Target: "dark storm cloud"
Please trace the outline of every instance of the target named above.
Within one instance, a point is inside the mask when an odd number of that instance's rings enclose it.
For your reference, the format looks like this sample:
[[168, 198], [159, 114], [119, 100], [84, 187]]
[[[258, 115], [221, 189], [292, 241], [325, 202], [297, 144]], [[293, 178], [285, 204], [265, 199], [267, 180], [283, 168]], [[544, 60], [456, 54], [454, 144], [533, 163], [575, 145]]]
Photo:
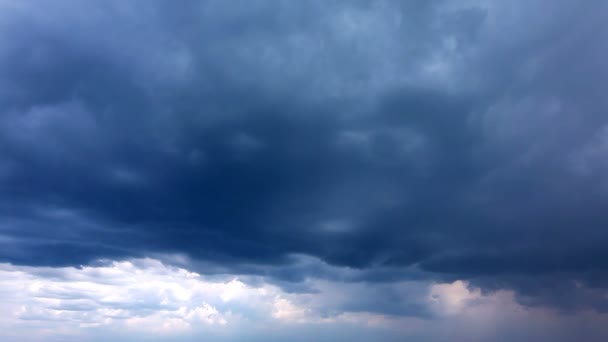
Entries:
[[604, 153], [608, 152], [605, 111], [608, 107], [600, 88], [606, 77], [603, 15], [607, 7], [599, 1], [576, 6], [565, 1], [497, 2], [474, 1], [463, 5], [443, 1], [379, 2], [183, 2], [178, 6], [164, 2], [67, 2], [4, 5], [0, 30], [0, 187], [0, 257], [14, 263], [63, 265], [88, 263], [96, 259], [174, 253], [288, 281], [299, 281], [311, 275], [336, 278], [321, 268], [293, 264], [292, 254], [311, 255], [333, 265], [361, 268], [369, 281], [400, 279], [403, 267], [418, 266], [416, 277], [473, 279], [484, 288], [514, 287], [524, 301], [572, 307], [559, 296], [535, 294], [535, 284], [577, 281], [580, 286], [555, 285], [556, 292], [579, 293], [581, 306], [603, 307], [592, 300], [604, 288], [606, 267], [606, 189]]

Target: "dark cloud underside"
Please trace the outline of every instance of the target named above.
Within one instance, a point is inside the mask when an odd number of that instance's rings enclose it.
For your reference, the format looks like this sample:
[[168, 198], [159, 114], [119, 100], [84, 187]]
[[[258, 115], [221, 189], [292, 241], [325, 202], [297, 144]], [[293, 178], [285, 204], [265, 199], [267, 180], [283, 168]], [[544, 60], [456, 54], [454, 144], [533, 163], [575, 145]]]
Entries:
[[[605, 309], [606, 305], [596, 300], [607, 286], [608, 237], [604, 204], [608, 193], [605, 156], [608, 151], [607, 101], [602, 88], [607, 75], [605, 2], [531, 1], [491, 2], [410, 1], [406, 2], [183, 1], [177, 6], [168, 2], [43, 2], [1, 5], [0, 43], [0, 261], [32, 265], [79, 265], [99, 259], [176, 253], [234, 268], [250, 266], [254, 272], [297, 281], [308, 275], [328, 276], [316, 268], [295, 269], [303, 274], [263, 271], [282, 264], [288, 270], [295, 254], [308, 254], [330, 264], [363, 269], [372, 282], [379, 272], [383, 280], [399, 279], [407, 266], [419, 267], [418, 277], [473, 280], [485, 289], [515, 288], [524, 303]], [[554, 291], [539, 293], [549, 283]], [[564, 292], [578, 300], [564, 300]]]

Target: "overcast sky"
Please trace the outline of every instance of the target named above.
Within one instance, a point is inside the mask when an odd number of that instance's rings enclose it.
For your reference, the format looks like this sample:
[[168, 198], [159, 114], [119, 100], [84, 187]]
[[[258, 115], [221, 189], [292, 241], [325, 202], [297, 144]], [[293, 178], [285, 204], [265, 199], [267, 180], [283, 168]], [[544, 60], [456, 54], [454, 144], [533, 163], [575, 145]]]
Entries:
[[608, 20], [607, 0], [422, 0], [416, 1], [258, 0], [98, 0], [20, 1], [0, 0], [0, 340], [13, 341], [602, 341], [608, 340]]

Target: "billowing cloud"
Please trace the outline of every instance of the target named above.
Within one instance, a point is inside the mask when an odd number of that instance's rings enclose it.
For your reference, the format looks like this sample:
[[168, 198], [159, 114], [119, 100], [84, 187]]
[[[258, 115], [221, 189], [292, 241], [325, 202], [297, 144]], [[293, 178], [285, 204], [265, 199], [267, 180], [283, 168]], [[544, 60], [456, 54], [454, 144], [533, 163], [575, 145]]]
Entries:
[[[399, 331], [398, 321], [390, 315], [378, 313], [377, 288], [359, 282], [350, 284], [314, 279], [308, 281], [311, 290], [305, 293], [287, 292], [261, 279], [255, 280], [246, 275], [216, 276], [207, 277], [184, 269], [166, 265], [155, 259], [136, 259], [128, 261], [101, 261], [91, 266], [50, 268], [3, 264], [0, 274], [1, 299], [4, 304], [2, 326], [16, 328], [14, 337], [33, 330], [32, 339], [40, 338], [37, 331], [46, 331], [44, 338], [59, 338], [76, 339], [89, 338], [100, 330], [105, 334], [132, 334], [161, 335], [167, 338], [179, 338], [195, 332], [208, 334], [217, 338], [238, 338], [237, 330], [249, 329], [253, 323], [262, 335], [270, 335], [277, 326], [281, 329], [309, 325], [323, 327], [337, 324], [385, 329], [394, 334]], [[409, 305], [436, 314], [453, 314], [453, 304], [456, 300], [462, 310], [468, 302], [466, 285], [462, 283], [435, 285], [418, 282], [402, 282], [385, 286], [385, 291], [391, 291], [395, 306], [405, 310]], [[449, 292], [452, 287], [457, 287], [456, 293]], [[61, 330], [54, 329], [56, 324], [61, 324]]]
[[[4, 337], [29, 341], [69, 341], [105, 339], [117, 336], [155, 340], [186, 341], [201, 335], [213, 340], [228, 341], [244, 339], [265, 340], [285, 337], [294, 332], [303, 340], [314, 338], [329, 340], [346, 337], [354, 331], [361, 338], [380, 341], [397, 340], [407, 337], [429, 340], [443, 340], [448, 334], [463, 340], [488, 340], [497, 331], [509, 338], [543, 336], [565, 341], [582, 331], [557, 328], [560, 321], [567, 321], [567, 317], [551, 311], [529, 309], [516, 303], [512, 292], [503, 291], [487, 295], [463, 281], [448, 283], [402, 282], [381, 288], [380, 292], [390, 292], [394, 307], [413, 305], [426, 310], [435, 318], [434, 322], [414, 316], [398, 316], [371, 311], [364, 306], [371, 304], [376, 306], [384, 304], [379, 300], [379, 288], [362, 282], [346, 284], [318, 279], [308, 280], [314, 291], [307, 293], [290, 293], [263, 281], [254, 284], [248, 276], [205, 276], [152, 259], [134, 259], [127, 261], [103, 261], [95, 265], [79, 267], [43, 267], [0, 265], [0, 299], [3, 303], [0, 326], [7, 331]], [[605, 330], [605, 315], [588, 313], [589, 327], [586, 332], [592, 340]], [[534, 324], [548, 325], [554, 330], [547, 332], [534, 331]], [[508, 331], [514, 325], [520, 325], [521, 331], [514, 333]], [[566, 336], [559, 336], [565, 330]]]
[[[563, 0], [551, 1], [355, 1], [184, 1], [178, 6], [165, 1], [136, 2], [67, 0], [56, 2], [0, 2], [0, 261], [10, 270], [24, 269], [27, 284], [35, 281], [34, 270], [87, 272], [136, 267], [133, 260], [162, 260], [167, 273], [175, 266], [212, 277], [240, 276], [247, 291], [267, 287], [281, 296], [279, 316], [310, 322], [347, 315], [378, 315], [392, 319], [453, 320], [472, 302], [509, 295], [513, 305], [530, 310], [557, 310], [576, 315], [600, 315], [607, 310], [608, 277], [605, 227], [607, 126], [603, 81], [608, 77], [605, 14], [608, 6], [600, 1], [578, 4]], [[220, 302], [204, 299], [198, 304], [151, 308], [150, 315], [130, 313], [156, 327], [171, 321], [187, 326], [201, 317], [213, 317], [213, 327], [230, 320]], [[98, 324], [99, 310], [129, 310], [104, 303], [101, 307], [67, 313], [81, 325], [84, 312]], [[332, 294], [302, 306], [288, 298], [314, 297], [315, 290]], [[52, 315], [47, 304], [30, 308], [35, 317]], [[242, 307], [249, 312], [275, 319], [268, 309]], [[72, 284], [60, 290], [88, 297]], [[91, 284], [95, 297], [110, 289]], [[277, 304], [268, 297], [255, 299], [267, 307]], [[100, 260], [112, 260], [110, 269], [94, 266]], [[110, 291], [129, 288], [127, 282]], [[35, 294], [25, 291], [22, 301]]]

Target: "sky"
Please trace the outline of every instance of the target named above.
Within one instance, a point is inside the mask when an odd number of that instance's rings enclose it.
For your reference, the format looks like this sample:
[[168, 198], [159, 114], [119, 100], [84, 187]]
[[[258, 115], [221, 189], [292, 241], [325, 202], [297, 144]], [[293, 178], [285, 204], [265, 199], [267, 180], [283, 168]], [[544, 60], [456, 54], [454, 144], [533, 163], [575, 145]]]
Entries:
[[0, 0], [0, 340], [5, 341], [511, 341], [607, 341], [608, 335], [608, 99], [604, 92], [608, 78], [608, 2], [601, 0], [405, 0], [401, 1], [279, 0], [56, 0], [24, 1]]

